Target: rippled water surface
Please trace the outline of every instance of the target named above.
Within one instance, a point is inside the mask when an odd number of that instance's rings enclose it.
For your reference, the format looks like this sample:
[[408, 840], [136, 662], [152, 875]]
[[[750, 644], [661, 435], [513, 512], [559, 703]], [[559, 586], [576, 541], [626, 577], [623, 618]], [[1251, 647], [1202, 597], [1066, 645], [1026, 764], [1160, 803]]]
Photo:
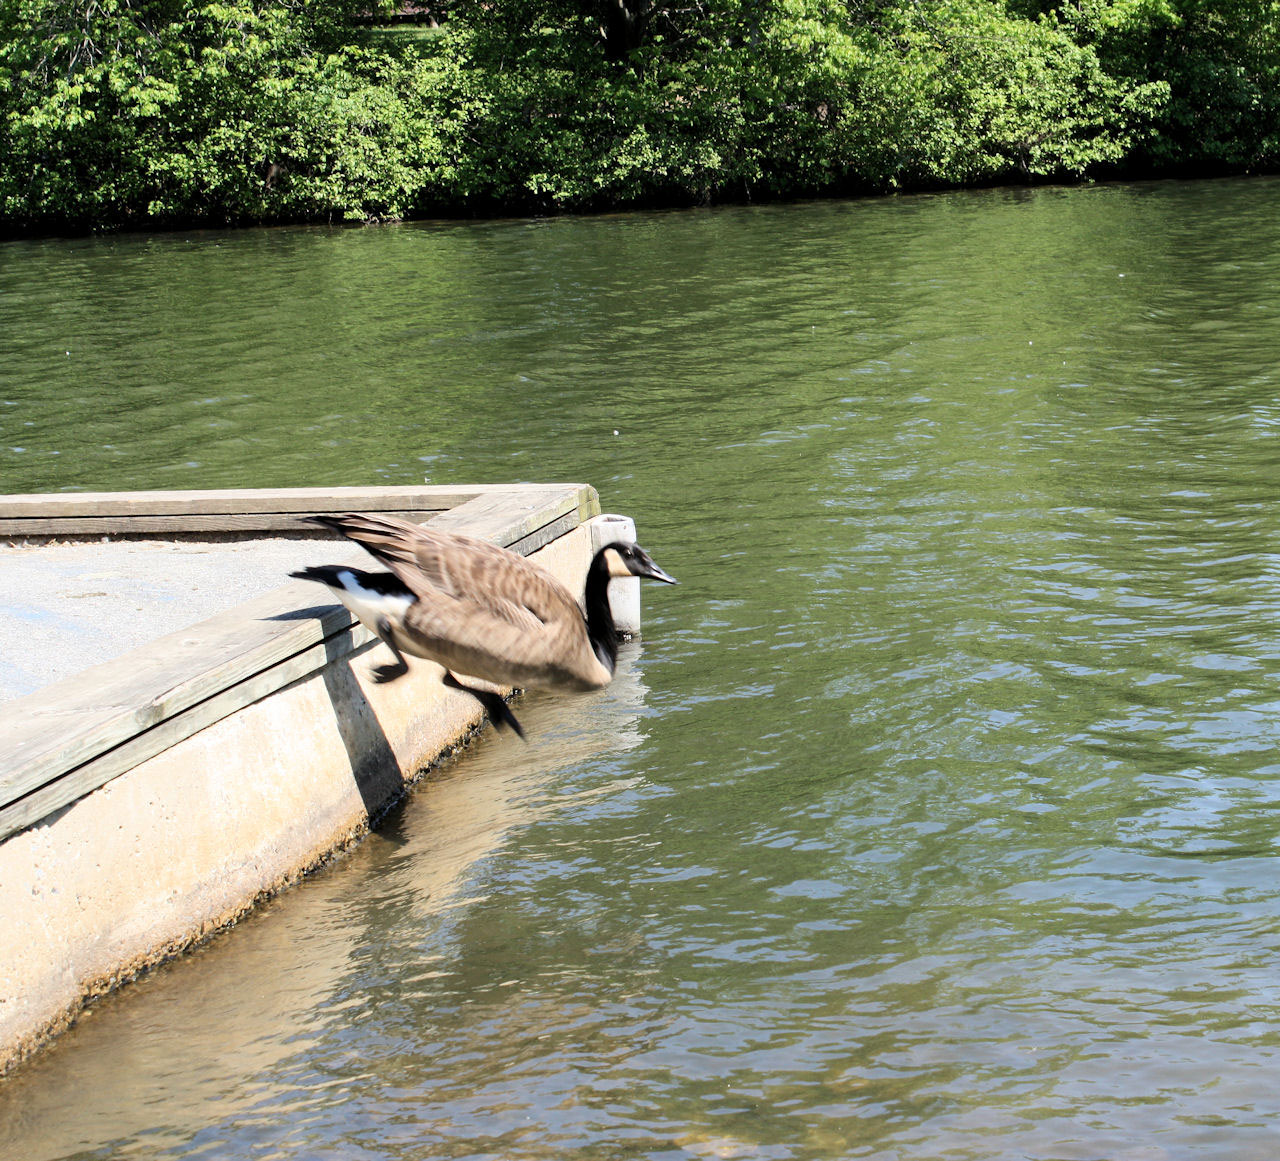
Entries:
[[1280, 182], [1258, 181], [1004, 192], [594, 219], [10, 243], [0, 247], [0, 466], [7, 491], [580, 479], [639, 522], [643, 542], [683, 585], [646, 594], [646, 635], [609, 691], [589, 698], [526, 697], [530, 745], [492, 734], [415, 794], [364, 844], [210, 945], [95, 1006], [68, 1036], [0, 1084], [0, 1155], [17, 1159], [877, 1159], [1269, 1161], [1280, 1154], [1280, 381]]

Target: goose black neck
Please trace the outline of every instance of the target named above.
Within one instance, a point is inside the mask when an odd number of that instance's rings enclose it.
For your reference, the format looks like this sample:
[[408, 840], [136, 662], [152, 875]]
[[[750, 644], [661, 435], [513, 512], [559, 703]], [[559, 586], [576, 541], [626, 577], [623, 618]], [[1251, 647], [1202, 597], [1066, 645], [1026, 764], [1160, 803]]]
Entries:
[[614, 622], [608, 596], [609, 570], [605, 557], [606, 549], [602, 549], [594, 557], [588, 570], [584, 596], [588, 634], [594, 653], [612, 674], [615, 668], [620, 638]]

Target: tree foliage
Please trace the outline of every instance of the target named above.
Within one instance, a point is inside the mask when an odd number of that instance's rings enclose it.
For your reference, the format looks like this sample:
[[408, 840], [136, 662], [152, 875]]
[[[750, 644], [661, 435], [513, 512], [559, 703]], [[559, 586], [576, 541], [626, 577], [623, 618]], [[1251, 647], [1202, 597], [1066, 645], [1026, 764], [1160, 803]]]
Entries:
[[0, 0], [0, 220], [12, 228], [394, 217], [431, 211], [552, 210], [1080, 177], [1101, 173], [1274, 166], [1280, 153], [1280, 0], [454, 0], [440, 33], [372, 31], [366, 17], [394, 0]]
[[225, 222], [281, 218], [395, 215], [410, 211], [425, 174], [438, 166], [430, 109], [421, 101], [431, 66], [416, 55], [375, 49], [350, 40], [350, 6], [222, 0], [192, 5], [181, 0], [0, 0], [0, 18], [7, 34], [0, 43], [0, 93], [4, 93], [0, 214], [12, 222], [91, 224], [192, 220]]
[[646, 11], [648, 34], [620, 55], [595, 7], [562, 0], [489, 0], [463, 12], [453, 29], [452, 51], [464, 64], [484, 114], [476, 119], [466, 163], [466, 194], [504, 202], [533, 199], [554, 206], [613, 204], [645, 198], [689, 199], [947, 184], [1029, 177], [1075, 177], [1124, 157], [1136, 132], [1167, 92], [1164, 85], [1108, 76], [1093, 49], [1052, 19], [1017, 19], [989, 0], [943, 0], [848, 7], [819, 0], [718, 0], [713, 9]]
[[1128, 78], [1166, 78], [1170, 89], [1153, 133], [1144, 141], [1137, 161], [1155, 167], [1250, 169], [1275, 166], [1280, 151], [1280, 2], [1272, 0], [1094, 0], [1075, 18], [1076, 35], [1093, 40], [1105, 65], [1117, 76]]

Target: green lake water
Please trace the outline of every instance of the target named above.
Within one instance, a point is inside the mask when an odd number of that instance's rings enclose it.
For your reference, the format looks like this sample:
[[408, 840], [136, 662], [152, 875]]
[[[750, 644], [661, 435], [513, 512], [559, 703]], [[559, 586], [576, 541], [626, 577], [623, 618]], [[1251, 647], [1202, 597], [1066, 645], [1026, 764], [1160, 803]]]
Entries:
[[11, 242], [0, 246], [0, 476], [6, 491], [584, 480], [639, 524], [642, 542], [683, 584], [645, 590], [645, 630], [609, 691], [585, 698], [528, 695], [518, 709], [531, 743], [492, 734], [408, 798], [365, 843], [205, 947], [98, 1004], [54, 1046], [0, 1083], [0, 1156], [22, 1161], [146, 1159], [425, 1161], [768, 1159], [910, 1161], [1274, 1161], [1280, 1140], [1280, 180], [1007, 191], [585, 219]]

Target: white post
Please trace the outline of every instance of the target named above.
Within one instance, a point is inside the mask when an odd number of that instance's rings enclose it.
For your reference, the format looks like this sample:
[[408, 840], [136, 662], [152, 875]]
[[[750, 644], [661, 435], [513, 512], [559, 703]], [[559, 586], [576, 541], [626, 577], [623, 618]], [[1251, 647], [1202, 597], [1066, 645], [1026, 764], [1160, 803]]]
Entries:
[[[640, 581], [638, 577], [612, 578], [609, 587], [609, 601], [616, 628], [625, 635], [634, 636], [639, 634], [641, 621], [640, 600]], [[603, 514], [594, 518], [590, 522], [593, 555], [608, 544], [621, 541], [636, 542], [636, 529], [632, 519], [623, 515]]]

